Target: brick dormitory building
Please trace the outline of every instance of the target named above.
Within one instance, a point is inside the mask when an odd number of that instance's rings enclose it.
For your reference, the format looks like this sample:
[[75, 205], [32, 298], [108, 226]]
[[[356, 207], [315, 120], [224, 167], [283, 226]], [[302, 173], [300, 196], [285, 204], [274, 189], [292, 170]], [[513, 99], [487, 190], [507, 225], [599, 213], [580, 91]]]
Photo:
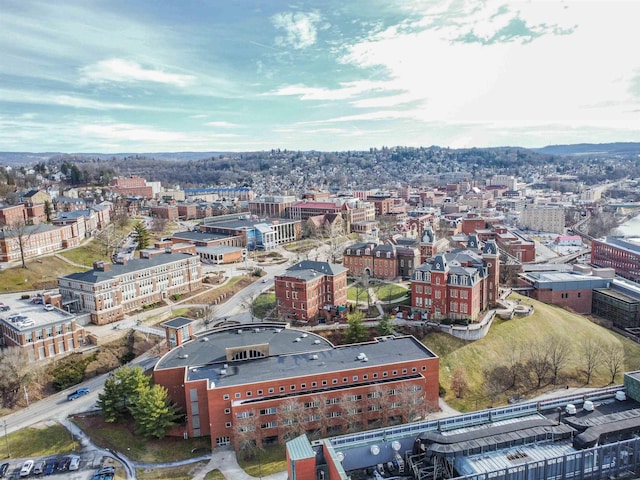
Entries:
[[231, 444], [241, 448], [247, 442], [261, 444], [278, 443], [303, 433], [316, 437], [399, 423], [424, 416], [428, 408], [437, 408], [438, 394], [438, 357], [412, 336], [386, 337], [358, 344], [335, 346], [319, 335], [278, 324], [259, 324], [235, 327], [193, 335], [190, 319], [182, 317], [165, 322], [169, 344], [176, 346], [161, 358], [154, 369], [154, 381], [168, 389], [171, 400], [186, 413], [187, 423], [171, 432], [176, 435], [202, 436], [210, 435], [213, 446]]
[[181, 246], [182, 251], [173, 253], [172, 248], [162, 249], [147, 249], [140, 252], [141, 258], [114, 265], [101, 261], [95, 262], [92, 270], [68, 275], [57, 278], [63, 306], [73, 312], [89, 313], [92, 322], [99, 325], [115, 322], [123, 318], [126, 313], [137, 310], [146, 305], [155, 304], [172, 295], [192, 292], [202, 288], [202, 269], [200, 259], [195, 253], [195, 245]]

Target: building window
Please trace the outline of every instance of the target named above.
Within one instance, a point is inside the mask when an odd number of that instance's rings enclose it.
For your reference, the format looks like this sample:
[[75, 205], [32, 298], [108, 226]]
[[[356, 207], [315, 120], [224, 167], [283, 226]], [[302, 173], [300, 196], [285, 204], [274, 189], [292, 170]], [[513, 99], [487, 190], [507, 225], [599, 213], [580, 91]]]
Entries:
[[228, 408], [225, 408], [224, 411], [225, 414], [230, 414], [231, 412], [232, 411]]
[[328, 384], [327, 380], [322, 380], [322, 385], [325, 386]]
[[239, 393], [235, 393], [235, 398], [237, 399], [241, 398], [241, 394]]
[[226, 428], [230, 428], [232, 427], [232, 423], [230, 422], [226, 422], [225, 425]]
[[415, 367], [413, 367], [412, 370], [413, 373], [417, 372], [417, 368]]
[[426, 371], [426, 366], [422, 366], [421, 369], [422, 371]]
[[229, 398], [229, 394], [224, 394], [223, 396], [223, 400], [229, 400], [230, 396]]
[[272, 387], [268, 389], [268, 393], [272, 394], [273, 392], [274, 394], [274, 388]]
[[343, 383], [347, 383], [348, 382], [348, 378], [347, 377], [343, 377]]
[[366, 374], [363, 375], [363, 380], [367, 380], [368, 379], [368, 375]]
[[296, 389], [296, 386], [295, 385], [291, 385], [290, 387], [290, 391], [291, 389], [292, 391]]
[[252, 396], [252, 392], [251, 391], [247, 391], [246, 394], [247, 398], [248, 397]]
[[378, 378], [378, 373], [373, 373], [373, 377], [374, 379]]
[[280, 386], [279, 389], [280, 392], [284, 392], [285, 390], [286, 389], [282, 386]]
[[260, 410], [260, 415], [267, 415], [276, 414], [277, 412], [277, 411], [276, 407], [271, 407], [269, 408], [268, 408]]
[[304, 383], [302, 383], [300, 387], [301, 389], [305, 389], [306, 388], [306, 384]]
[[263, 390], [258, 390], [257, 393], [257, 395], [261, 395], [263, 394]]
[[311, 383], [311, 387], [317, 387], [317, 381], [316, 383], [315, 381]]
[[383, 377], [387, 377], [388, 376], [388, 372], [384, 371], [383, 373]]
[[402, 372], [404, 374], [408, 373], [407, 372], [407, 369], [403, 369]]
[[338, 382], [338, 380], [336, 379], [332, 379], [332, 384], [337, 384]]
[[397, 370], [393, 370], [392, 373], [395, 377], [397, 374]]

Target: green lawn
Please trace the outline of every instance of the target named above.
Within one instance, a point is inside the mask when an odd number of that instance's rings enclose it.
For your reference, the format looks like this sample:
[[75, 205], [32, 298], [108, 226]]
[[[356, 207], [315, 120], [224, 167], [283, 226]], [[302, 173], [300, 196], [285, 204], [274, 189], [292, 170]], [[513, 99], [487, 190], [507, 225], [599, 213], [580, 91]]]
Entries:
[[57, 287], [57, 277], [73, 273], [84, 270], [85, 269], [70, 265], [62, 260], [52, 256], [49, 256], [27, 261], [27, 269], [17, 267], [0, 270], [0, 292], [4, 293], [24, 291], [25, 290], [43, 290]]
[[[9, 450], [12, 458], [37, 457], [72, 452], [77, 446], [77, 442], [72, 441], [71, 434], [62, 425], [55, 424], [41, 428], [28, 428], [9, 434], [7, 438], [9, 446]], [[0, 441], [0, 458], [7, 458], [6, 442], [4, 438]]]
[[[139, 436], [134, 435], [130, 429], [131, 425], [123, 423], [105, 423], [100, 415], [85, 416], [71, 419], [90, 436], [93, 442], [104, 448], [108, 448], [125, 453], [131, 459], [143, 462], [167, 462], [202, 456], [204, 451], [209, 451], [211, 445], [209, 437], [192, 438], [185, 440], [180, 437], [167, 437], [163, 439], [142, 440]], [[191, 451], [197, 449], [195, 453]]]
[[[445, 400], [454, 408], [463, 411], [471, 411], [477, 408], [485, 408], [487, 403], [504, 404], [508, 398], [516, 393], [531, 397], [548, 390], [553, 387], [547, 382], [537, 391], [533, 389], [519, 392], [509, 391], [490, 402], [483, 387], [485, 383], [484, 370], [496, 365], [504, 365], [505, 359], [518, 345], [526, 345], [527, 339], [540, 339], [543, 335], [550, 334], [573, 346], [569, 363], [562, 373], [562, 383], [577, 387], [585, 387], [584, 376], [580, 371], [581, 343], [587, 338], [593, 338], [611, 345], [616, 345], [625, 350], [625, 366], [617, 376], [616, 382], [622, 383], [622, 372], [636, 370], [640, 360], [640, 346], [592, 322], [584, 316], [572, 313], [558, 307], [517, 296], [524, 302], [535, 305], [535, 313], [528, 317], [505, 320], [495, 319], [490, 331], [486, 337], [475, 342], [466, 342], [441, 332], [427, 335], [423, 340], [426, 346], [440, 357], [440, 383], [446, 390]], [[457, 369], [463, 369], [470, 391], [461, 398], [456, 398], [451, 389], [452, 373]], [[601, 387], [609, 384], [609, 376], [603, 367], [593, 375], [589, 387]]]
[[223, 474], [218, 470], [213, 470], [209, 472], [205, 475], [205, 480], [225, 480], [225, 478]]
[[348, 287], [347, 292], [347, 296], [348, 300], [356, 302], [357, 301], [366, 303], [369, 297], [368, 292], [361, 287], [356, 288], [354, 285]]
[[407, 295], [408, 291], [406, 287], [395, 284], [383, 284], [376, 287], [376, 294], [379, 300], [385, 302], [389, 302], [403, 297]]
[[[140, 480], [164, 480], [168, 479], [175, 480], [191, 480], [196, 472], [205, 466], [205, 462], [199, 462], [197, 463], [177, 467], [165, 468], [156, 468], [149, 470], [142, 469], [140, 468], [136, 469], [136, 478]], [[224, 476], [221, 476], [217, 478], [224, 480]], [[217, 477], [207, 477], [205, 478], [215, 478]], [[220, 473], [217, 469], [216, 472]]]
[[261, 477], [286, 470], [287, 469], [285, 445], [271, 445], [263, 448], [259, 455], [255, 455], [251, 458], [245, 459], [241, 453], [237, 455], [238, 465], [248, 474], [254, 477]]
[[254, 302], [253, 307], [255, 316], [262, 319], [268, 314], [273, 312], [276, 305], [275, 293], [263, 293], [258, 296]]

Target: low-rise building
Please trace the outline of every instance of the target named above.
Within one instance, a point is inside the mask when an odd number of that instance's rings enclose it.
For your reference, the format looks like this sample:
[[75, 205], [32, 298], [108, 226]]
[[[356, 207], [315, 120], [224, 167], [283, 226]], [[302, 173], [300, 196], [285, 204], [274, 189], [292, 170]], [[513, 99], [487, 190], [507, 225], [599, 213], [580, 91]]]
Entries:
[[640, 240], [634, 237], [612, 236], [608, 236], [603, 240], [598, 240], [594, 239], [591, 244], [591, 264], [600, 267], [614, 268], [616, 274], [622, 277], [635, 282], [640, 282]]

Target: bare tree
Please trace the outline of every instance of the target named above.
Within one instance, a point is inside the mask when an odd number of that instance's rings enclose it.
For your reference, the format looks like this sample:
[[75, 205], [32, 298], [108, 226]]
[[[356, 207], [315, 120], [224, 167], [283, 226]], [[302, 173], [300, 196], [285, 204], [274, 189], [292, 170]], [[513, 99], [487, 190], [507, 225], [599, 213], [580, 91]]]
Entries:
[[452, 374], [451, 387], [457, 398], [462, 398], [467, 393], [469, 389], [467, 380], [465, 372], [460, 368], [456, 368]]
[[543, 339], [539, 339], [536, 341], [531, 341], [528, 345], [526, 366], [534, 376], [536, 381], [536, 388], [540, 388], [541, 384], [548, 375], [551, 370], [551, 365], [548, 357], [548, 353]]
[[29, 368], [29, 362], [25, 355], [23, 355], [18, 347], [11, 347], [3, 350], [0, 354], [0, 400], [2, 407], [11, 409], [15, 407], [19, 399], [22, 394], [22, 390], [26, 388], [32, 379], [31, 373], [32, 369]]
[[423, 390], [421, 385], [408, 385], [402, 389], [401, 395], [402, 401], [400, 408], [404, 423], [422, 420], [428, 415], [428, 413], [435, 410], [433, 405], [426, 401]]
[[358, 398], [359, 394], [347, 393], [340, 397], [340, 402], [342, 413], [342, 421], [346, 428], [346, 433], [353, 433], [361, 431], [365, 428], [363, 422], [365, 412], [363, 406], [365, 402], [361, 402], [361, 398]]
[[610, 384], [615, 383], [615, 377], [623, 370], [625, 362], [625, 353], [623, 347], [619, 344], [615, 342], [611, 342], [603, 346], [602, 351], [602, 363], [606, 368], [610, 376]]
[[241, 417], [237, 418], [234, 423], [235, 444], [241, 454], [247, 458], [254, 458], [262, 448], [262, 438], [260, 424], [260, 418], [253, 409], [240, 413]]
[[278, 409], [277, 416], [280, 434], [282, 441], [288, 441], [306, 432], [306, 424], [304, 416], [304, 410], [302, 405], [298, 399], [291, 397], [283, 402]]
[[523, 375], [523, 348], [521, 344], [517, 342], [509, 345], [509, 348], [503, 354], [503, 362], [508, 374], [508, 381], [504, 382], [508, 389], [515, 388]]
[[572, 354], [572, 348], [571, 344], [552, 335], [547, 335], [544, 340], [545, 347], [547, 351], [547, 359], [549, 361], [553, 384], [555, 385], [562, 369], [567, 367], [570, 362]]
[[157, 216], [154, 216], [151, 223], [150, 230], [155, 233], [162, 233], [166, 227], [167, 223], [168, 223], [168, 219], [155, 215]]
[[25, 219], [19, 219], [9, 223], [0, 224], [0, 229], [3, 231], [5, 238], [10, 239], [10, 244], [15, 244], [18, 248], [20, 252], [21, 262], [22, 269], [27, 269], [26, 260], [30, 240], [32, 235], [39, 229], [37, 225], [29, 225]]
[[388, 425], [388, 410], [384, 407], [387, 400], [386, 395], [386, 390], [382, 384], [375, 384], [368, 392], [364, 403], [364, 407], [366, 410], [366, 415], [368, 419], [368, 427], [384, 427]]
[[580, 350], [580, 362], [585, 378], [586, 385], [589, 385], [593, 374], [596, 372], [602, 357], [602, 348], [599, 342], [592, 337], [588, 337], [581, 343]]

